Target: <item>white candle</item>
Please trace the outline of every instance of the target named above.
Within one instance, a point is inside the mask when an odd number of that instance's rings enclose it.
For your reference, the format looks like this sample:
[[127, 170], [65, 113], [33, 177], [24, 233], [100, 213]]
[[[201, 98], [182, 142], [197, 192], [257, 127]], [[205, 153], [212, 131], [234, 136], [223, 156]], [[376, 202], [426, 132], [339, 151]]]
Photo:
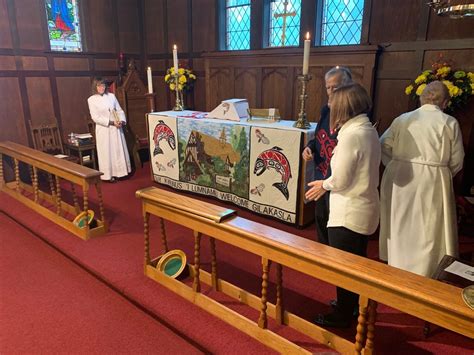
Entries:
[[304, 48], [303, 63], [302, 74], [307, 76], [309, 68], [309, 63], [310, 45], [310, 41], [309, 32], [307, 32], [305, 41], [304, 42]]
[[148, 67], [147, 70], [148, 87], [148, 93], [153, 93], [153, 87], [152, 78], [152, 74], [151, 67]]
[[175, 74], [179, 73], [178, 72], [178, 60], [177, 51], [177, 47], [175, 44], [173, 47], [173, 62]]

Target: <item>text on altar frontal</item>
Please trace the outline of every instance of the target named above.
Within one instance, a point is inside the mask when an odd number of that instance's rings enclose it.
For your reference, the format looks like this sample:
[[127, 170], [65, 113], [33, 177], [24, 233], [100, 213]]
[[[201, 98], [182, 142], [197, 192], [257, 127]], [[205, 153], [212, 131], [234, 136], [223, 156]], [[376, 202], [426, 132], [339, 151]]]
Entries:
[[296, 219], [296, 214], [285, 211], [279, 208], [253, 202], [241, 197], [235, 195], [231, 193], [223, 192], [211, 187], [200, 186], [198, 185], [186, 182], [178, 181], [165, 177], [157, 175], [154, 175], [154, 179], [158, 183], [164, 184], [176, 189], [187, 191], [217, 198], [221, 200], [231, 202], [241, 207], [248, 209], [257, 213], [273, 217], [288, 223], [295, 223]]

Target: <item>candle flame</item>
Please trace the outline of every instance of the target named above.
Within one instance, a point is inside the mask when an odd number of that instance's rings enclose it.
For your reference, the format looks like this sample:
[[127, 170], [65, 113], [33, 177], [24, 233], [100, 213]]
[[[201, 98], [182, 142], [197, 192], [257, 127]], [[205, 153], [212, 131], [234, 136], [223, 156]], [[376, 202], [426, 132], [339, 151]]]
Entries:
[[177, 45], [175, 43], [173, 46], [174, 51], [175, 50], [177, 49]]
[[306, 34], [306, 39], [309, 40], [310, 38], [310, 34], [308, 31]]
[[146, 68], [149, 70], [151, 70], [151, 67], [149, 66]]

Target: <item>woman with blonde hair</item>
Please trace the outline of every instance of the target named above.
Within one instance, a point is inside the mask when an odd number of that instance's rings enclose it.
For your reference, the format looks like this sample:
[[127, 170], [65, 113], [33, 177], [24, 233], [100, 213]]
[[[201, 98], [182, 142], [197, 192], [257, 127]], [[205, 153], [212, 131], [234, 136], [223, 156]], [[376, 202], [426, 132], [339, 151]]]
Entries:
[[[328, 230], [329, 245], [348, 252], [366, 257], [368, 237], [376, 231], [379, 221], [379, 201], [378, 190], [381, 150], [378, 135], [367, 115], [371, 108], [371, 100], [365, 89], [359, 84], [351, 84], [338, 88], [334, 93], [331, 100], [330, 126], [331, 130], [338, 131], [338, 142], [331, 161], [331, 176], [324, 180], [314, 181], [309, 184], [310, 188], [306, 194], [306, 198], [310, 200], [316, 200], [322, 197], [326, 192], [330, 191]], [[337, 292], [337, 304], [332, 313], [324, 315], [318, 315], [314, 322], [320, 325], [334, 327], [349, 327], [358, 301], [358, 295], [338, 287]]]
[[99, 165], [99, 169], [103, 174], [100, 179], [111, 182], [115, 182], [117, 178], [127, 176], [131, 171], [131, 167], [129, 155], [122, 127], [126, 124], [126, 117], [114, 94], [108, 92], [106, 81], [101, 78], [94, 78], [92, 85], [92, 95], [87, 99], [91, 117], [96, 125], [96, 145]]

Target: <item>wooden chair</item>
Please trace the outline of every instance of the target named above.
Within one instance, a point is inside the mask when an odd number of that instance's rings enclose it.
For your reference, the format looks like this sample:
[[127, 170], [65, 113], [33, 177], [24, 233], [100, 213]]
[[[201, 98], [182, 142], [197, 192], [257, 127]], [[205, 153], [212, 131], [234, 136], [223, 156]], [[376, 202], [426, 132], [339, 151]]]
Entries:
[[[52, 155], [64, 155], [64, 149], [62, 140], [61, 135], [59, 129], [55, 123], [44, 124], [38, 125], [33, 125], [30, 119], [29, 123], [31, 136], [33, 141], [33, 145], [35, 149]], [[65, 156], [64, 159], [74, 162], [78, 163], [79, 161], [77, 157], [69, 156]]]

